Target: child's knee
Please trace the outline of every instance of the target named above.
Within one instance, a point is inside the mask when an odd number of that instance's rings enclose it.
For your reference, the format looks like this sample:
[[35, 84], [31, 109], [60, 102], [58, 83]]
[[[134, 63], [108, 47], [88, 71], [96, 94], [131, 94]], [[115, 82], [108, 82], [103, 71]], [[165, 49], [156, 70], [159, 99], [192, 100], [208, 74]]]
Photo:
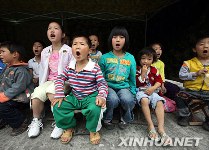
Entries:
[[163, 104], [164, 105], [162, 100], [156, 102], [156, 107], [160, 107], [163, 108]]
[[142, 106], [148, 106], [149, 104], [149, 99], [147, 98], [142, 98], [140, 102]]
[[100, 106], [94, 105], [90, 105], [92, 106], [88, 107], [89, 111], [93, 114], [100, 114], [101, 108]]
[[38, 98], [33, 98], [32, 101], [32, 105], [34, 105], [43, 104], [44, 102]]

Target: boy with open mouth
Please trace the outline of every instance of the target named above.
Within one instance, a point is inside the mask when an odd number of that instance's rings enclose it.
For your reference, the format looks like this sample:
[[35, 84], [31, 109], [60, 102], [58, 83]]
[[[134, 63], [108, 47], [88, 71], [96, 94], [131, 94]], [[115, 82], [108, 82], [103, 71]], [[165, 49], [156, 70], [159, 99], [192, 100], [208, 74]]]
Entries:
[[[64, 131], [61, 137], [61, 142], [65, 144], [69, 143], [71, 141], [76, 123], [74, 116], [74, 110], [81, 109], [82, 114], [86, 117], [86, 127], [90, 132], [90, 142], [93, 144], [99, 144], [101, 138], [99, 132], [98, 132], [101, 128], [101, 120], [103, 116], [104, 109], [102, 109], [106, 107], [106, 99], [108, 91], [107, 84], [103, 76], [100, 68], [98, 64], [89, 59], [89, 52], [91, 43], [88, 37], [82, 36], [77, 36], [73, 38], [72, 47], [72, 53], [76, 60], [72, 62], [67, 66], [62, 74], [58, 76], [57, 80], [55, 82], [55, 100], [53, 104], [53, 111], [56, 123], [58, 127], [64, 129]], [[68, 81], [72, 90], [65, 98], [64, 91], [64, 81]]]

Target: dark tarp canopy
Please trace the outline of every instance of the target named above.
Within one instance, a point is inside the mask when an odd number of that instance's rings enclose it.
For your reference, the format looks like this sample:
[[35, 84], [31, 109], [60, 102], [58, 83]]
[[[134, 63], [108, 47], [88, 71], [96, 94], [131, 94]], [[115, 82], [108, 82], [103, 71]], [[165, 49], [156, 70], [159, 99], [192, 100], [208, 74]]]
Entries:
[[[15, 0], [0, 0], [0, 26], [1, 24], [0, 32], [1, 36], [0, 41], [7, 40], [21, 40], [28, 48], [31, 43], [33, 39], [40, 39], [40, 37], [46, 41], [47, 41], [46, 36], [43, 36], [46, 31], [46, 27], [49, 20], [60, 20], [64, 26], [66, 30], [66, 32], [71, 34], [76, 31], [81, 30], [85, 30], [98, 29], [101, 33], [97, 33], [102, 35], [102, 40], [107, 38], [111, 28], [119, 22], [123, 25], [129, 28], [130, 34], [134, 27], [135, 31], [135, 35], [137, 33], [144, 38], [140, 40], [142, 45], [146, 45], [146, 41], [147, 21], [151, 18], [158, 12], [164, 8], [171, 5], [175, 3], [180, 0], [87, 0], [89, 1], [81, 0], [23, 0], [19, 1]], [[86, 29], [80, 29], [84, 27]]]
[[7, 21], [13, 23], [19, 23], [27, 21], [41, 20], [46, 19], [57, 19], [68, 20], [77, 18], [80, 19], [97, 19], [102, 21], [121, 20], [127, 20], [146, 21], [146, 15], [148, 15], [148, 20], [154, 14], [163, 8], [168, 6], [178, 1], [179, 0], [87, 0], [89, 1], [81, 0], [23, 0], [19, 1], [15, 0], [1, 0], [0, 11], [0, 19], [3, 21]]

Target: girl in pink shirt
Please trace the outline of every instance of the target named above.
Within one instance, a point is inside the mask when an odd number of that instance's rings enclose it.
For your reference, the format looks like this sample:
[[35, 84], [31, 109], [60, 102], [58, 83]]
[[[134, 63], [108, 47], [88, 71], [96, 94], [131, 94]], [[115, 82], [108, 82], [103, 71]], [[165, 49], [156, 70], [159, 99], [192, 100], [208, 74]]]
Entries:
[[[52, 103], [54, 99], [55, 89], [54, 82], [59, 74], [61, 74], [66, 66], [68, 65], [73, 58], [71, 49], [68, 45], [64, 44], [62, 44], [62, 40], [65, 36], [62, 26], [57, 22], [52, 22], [48, 24], [47, 36], [50, 41], [51, 41], [52, 45], [48, 46], [49, 47], [44, 48], [41, 54], [41, 59], [39, 73], [39, 85], [34, 91], [31, 96], [33, 115], [33, 119], [29, 127], [28, 134], [29, 137], [35, 137], [39, 135], [40, 133], [40, 129], [44, 127], [43, 126], [41, 118], [41, 114], [44, 108], [44, 103], [48, 98]], [[55, 127], [50, 137], [54, 138], [58, 138], [60, 137], [62, 133], [62, 129], [61, 129], [56, 126]]]

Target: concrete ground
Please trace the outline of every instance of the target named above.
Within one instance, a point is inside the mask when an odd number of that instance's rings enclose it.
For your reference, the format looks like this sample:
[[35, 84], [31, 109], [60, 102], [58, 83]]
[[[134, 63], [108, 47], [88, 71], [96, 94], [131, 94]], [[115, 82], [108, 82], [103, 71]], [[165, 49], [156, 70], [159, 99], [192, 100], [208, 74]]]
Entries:
[[[187, 137], [187, 143], [190, 146], [173, 146], [169, 147], [157, 146], [144, 146], [142, 143], [142, 146], [137, 145], [133, 146], [133, 141], [142, 138], [146, 138], [147, 134], [146, 130], [147, 126], [142, 116], [143, 115], [138, 116], [139, 120], [135, 120], [134, 124], [130, 124], [128, 128], [124, 130], [121, 130], [116, 126], [114, 130], [107, 130], [103, 127], [100, 133], [102, 137], [100, 145], [94, 145], [90, 144], [89, 139], [89, 135], [81, 132], [84, 128], [85, 121], [81, 120], [78, 123], [78, 131], [69, 144], [61, 144], [60, 140], [54, 140], [49, 137], [51, 132], [53, 128], [51, 126], [52, 121], [49, 116], [45, 118], [44, 123], [44, 128], [41, 133], [37, 138], [33, 138], [31, 139], [27, 137], [27, 132], [22, 133], [22, 134], [12, 138], [9, 134], [11, 132], [11, 128], [7, 126], [7, 127], [1, 130], [0, 131], [1, 138], [0, 139], [0, 150], [49, 150], [47, 149], [54, 150], [80, 150], [78, 149], [85, 150], [89, 149], [94, 150], [101, 150], [128, 149], [151, 150], [160, 149], [183, 150], [209, 150], [209, 132], [204, 130], [203, 130], [201, 126], [194, 126], [182, 127], [176, 124], [176, 117], [175, 113], [167, 113], [165, 117], [165, 127], [168, 135], [174, 140], [175, 137], [180, 138]], [[198, 147], [193, 145], [197, 142], [192, 138], [201, 138]], [[156, 123], [156, 119], [154, 119], [155, 125]]]

